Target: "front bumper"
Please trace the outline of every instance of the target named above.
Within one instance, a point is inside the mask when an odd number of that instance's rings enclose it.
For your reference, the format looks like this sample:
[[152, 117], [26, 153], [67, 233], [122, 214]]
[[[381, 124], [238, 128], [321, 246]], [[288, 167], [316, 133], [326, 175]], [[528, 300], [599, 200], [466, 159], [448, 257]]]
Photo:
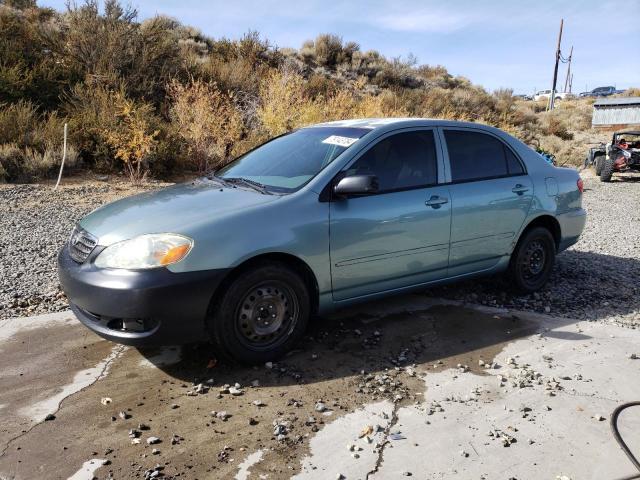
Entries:
[[96, 268], [92, 261], [99, 252], [99, 247], [82, 265], [75, 262], [70, 256], [66, 245], [58, 255], [58, 271], [60, 283], [74, 313], [83, 324], [104, 338], [119, 343], [130, 345], [165, 345], [204, 341], [208, 339], [205, 323], [208, 308], [214, 293], [227, 273], [227, 269], [174, 273], [165, 268], [138, 271]]

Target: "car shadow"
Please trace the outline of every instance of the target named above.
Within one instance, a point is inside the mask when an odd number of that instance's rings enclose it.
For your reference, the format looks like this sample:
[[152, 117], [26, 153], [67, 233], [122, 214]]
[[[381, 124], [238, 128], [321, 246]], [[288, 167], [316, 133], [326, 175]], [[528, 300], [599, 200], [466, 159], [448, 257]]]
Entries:
[[[590, 337], [565, 329], [579, 319], [596, 319], [640, 311], [639, 290], [635, 283], [640, 276], [640, 261], [635, 259], [570, 250], [559, 255], [551, 280], [543, 290], [533, 295], [519, 296], [512, 293], [508, 281], [498, 276], [455, 284], [422, 292], [366, 303], [340, 311], [328, 317], [315, 319], [297, 349], [269, 367], [262, 365], [249, 367], [219, 362], [211, 346], [204, 343], [176, 348], [139, 350], [146, 359], [172, 377], [187, 382], [201, 382], [213, 376], [216, 385], [233, 384], [251, 385], [255, 381], [262, 386], [300, 384], [312, 384], [338, 378], [354, 378], [362, 372], [376, 372], [408, 365], [425, 366], [440, 365], [444, 368], [463, 364], [481, 372], [479, 360], [489, 362], [499, 354], [507, 343], [539, 333], [568, 341], [580, 341]], [[475, 304], [483, 303], [492, 308], [482, 312], [482, 307], [465, 307], [464, 301]], [[550, 306], [551, 315], [536, 315], [535, 310], [544, 312], [546, 306]], [[433, 297], [449, 298], [449, 305]], [[532, 310], [521, 314], [512, 310]]]
[[640, 286], [637, 281], [640, 276], [640, 260], [636, 258], [609, 255], [570, 249], [558, 255], [550, 280], [545, 287], [538, 292], [528, 295], [521, 295], [514, 291], [507, 276], [495, 276], [473, 280], [431, 289], [428, 294], [433, 296], [460, 300], [518, 310], [527, 310], [579, 319], [596, 320], [613, 316], [622, 316], [640, 311]]
[[[541, 332], [548, 334], [575, 321], [568, 318], [559, 318], [544, 324], [518, 314], [485, 312], [459, 305], [435, 304], [421, 294], [412, 294], [381, 302], [373, 302], [348, 309], [330, 317], [316, 319], [296, 350], [269, 366], [262, 365], [249, 367], [218, 362], [211, 346], [206, 344], [184, 346], [176, 359], [176, 347], [139, 350], [148, 360], [169, 375], [184, 382], [200, 383], [214, 377], [216, 386], [239, 383], [245, 387], [257, 381], [260, 386], [285, 386], [295, 384], [312, 384], [337, 379], [351, 379], [364, 372], [378, 372], [409, 365], [445, 368], [463, 364], [480, 373], [479, 360], [490, 363], [510, 342]], [[589, 337], [578, 333], [557, 332], [568, 340], [582, 340]]]

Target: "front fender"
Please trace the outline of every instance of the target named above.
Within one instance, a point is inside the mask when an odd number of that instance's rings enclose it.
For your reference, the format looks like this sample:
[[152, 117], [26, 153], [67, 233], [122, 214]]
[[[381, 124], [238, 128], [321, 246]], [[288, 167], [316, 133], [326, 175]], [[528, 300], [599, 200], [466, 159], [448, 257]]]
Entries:
[[194, 248], [184, 260], [168, 267], [176, 272], [233, 268], [256, 256], [272, 253], [283, 253], [297, 257], [308, 265], [316, 277], [320, 293], [331, 290], [329, 251], [329, 203], [319, 202], [317, 194], [308, 190], [286, 196], [278, 201], [262, 205], [201, 225], [189, 234], [194, 240]]

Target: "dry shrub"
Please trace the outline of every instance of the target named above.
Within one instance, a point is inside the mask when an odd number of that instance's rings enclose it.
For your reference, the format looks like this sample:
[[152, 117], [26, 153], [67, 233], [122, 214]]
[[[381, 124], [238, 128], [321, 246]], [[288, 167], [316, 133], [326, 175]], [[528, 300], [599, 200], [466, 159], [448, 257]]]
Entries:
[[385, 91], [378, 95], [362, 94], [360, 90], [363, 84], [358, 82], [352, 87], [339, 87], [335, 84], [323, 94], [317, 94], [313, 97], [308, 94], [308, 86], [302, 76], [291, 72], [273, 71], [261, 90], [261, 105], [257, 112], [266, 135], [274, 136], [299, 127], [323, 121], [354, 118], [401, 116], [409, 114], [396, 95], [389, 91]]
[[14, 143], [20, 146], [26, 146], [32, 144], [34, 133], [37, 128], [40, 118], [36, 108], [30, 101], [21, 100], [16, 103], [8, 105], [4, 105], [0, 104], [0, 144], [9, 143]]
[[117, 97], [125, 97], [124, 88], [113, 90], [105, 86], [92, 83], [93, 84], [79, 84], [74, 87], [68, 96], [66, 113], [70, 119], [69, 126], [69, 134], [71, 139], [85, 159], [91, 159], [98, 170], [111, 171], [117, 168], [117, 163], [114, 159], [111, 146], [107, 140], [105, 132], [113, 131], [119, 126], [118, 116]]
[[107, 142], [115, 152], [115, 157], [122, 161], [132, 183], [139, 184], [144, 180], [148, 171], [148, 161], [155, 149], [157, 142], [158, 130], [154, 130], [149, 119], [153, 117], [153, 108], [148, 104], [139, 104], [121, 95], [116, 95], [116, 103], [118, 124], [116, 128], [104, 132]]
[[625, 97], [640, 97], [640, 88], [632, 87], [622, 93], [620, 96]]
[[340, 36], [329, 34], [322, 34], [317, 36], [314, 43], [315, 53], [315, 57], [318, 64], [328, 67], [333, 67], [337, 64], [342, 52], [342, 40]]
[[[4, 144], [0, 146], [0, 181], [25, 182], [29, 182], [44, 178], [50, 177], [57, 172], [62, 160], [63, 154], [62, 146], [56, 147], [50, 147], [43, 150], [38, 150], [31, 147], [20, 147], [15, 144]], [[73, 146], [68, 145], [67, 150], [67, 156], [65, 160], [65, 166], [71, 168], [77, 164], [78, 160], [78, 154]]]
[[309, 99], [305, 94], [305, 82], [303, 77], [295, 73], [287, 71], [278, 71], [274, 70], [263, 80], [260, 92], [261, 104], [258, 109], [257, 114], [266, 133], [270, 136], [278, 135], [299, 127], [323, 120], [323, 109], [320, 99]]
[[243, 136], [243, 125], [241, 113], [235, 106], [231, 95], [220, 90], [215, 83], [208, 83], [198, 80], [192, 80], [189, 84], [184, 85], [175, 81], [170, 84], [169, 91], [172, 102], [170, 110], [170, 116], [177, 133], [186, 144], [188, 163], [202, 173], [223, 164], [228, 160], [234, 143]]
[[366, 95], [361, 98], [358, 103], [355, 111], [351, 116], [352, 118], [385, 117], [406, 117], [408, 112], [397, 97], [390, 91], [386, 90], [377, 95]]
[[204, 77], [209, 79], [217, 84], [220, 89], [224, 91], [231, 91], [257, 94], [258, 93], [261, 80], [267, 67], [263, 65], [257, 65], [250, 60], [243, 57], [239, 57], [227, 60], [220, 57], [212, 56], [202, 67]]
[[473, 91], [456, 89], [452, 90], [437, 87], [429, 90], [426, 94], [422, 106], [423, 116], [437, 118], [467, 121], [480, 120], [485, 119], [486, 105], [483, 105], [483, 99], [478, 98], [477, 92]]
[[546, 136], [552, 135], [564, 140], [573, 140], [573, 134], [569, 130], [567, 123], [554, 111], [542, 113], [541, 120], [542, 131]]
[[588, 99], [581, 99], [579, 100], [565, 100], [559, 103], [558, 107], [553, 110], [553, 113], [559, 117], [565, 124], [570, 131], [581, 131], [590, 129], [591, 127], [593, 108], [593, 102]]
[[530, 144], [534, 143], [538, 136], [540, 128], [539, 126], [538, 117], [531, 106], [531, 102], [523, 101], [517, 101], [511, 112], [507, 123], [499, 126], [504, 130], [518, 138], [525, 143]]
[[582, 164], [586, 153], [585, 147], [580, 143], [570, 141], [566, 141], [554, 135], [541, 136], [539, 140], [539, 147], [545, 151], [554, 154], [559, 166], [568, 165], [578, 166]]
[[306, 63], [310, 63], [315, 62], [316, 56], [315, 45], [313, 40], [306, 40], [302, 45], [299, 51], [299, 53], [302, 58]]
[[12, 143], [13, 144], [0, 144], [0, 181], [2, 182], [16, 180], [17, 173], [19, 173], [22, 162], [22, 151], [17, 145]]
[[[20, 101], [0, 109], [0, 172], [0, 178], [5, 180], [26, 182], [49, 176], [62, 159], [63, 132], [64, 119], [60, 118], [56, 112], [40, 114], [30, 102]], [[78, 159], [78, 153], [71, 143], [68, 147], [68, 165], [72, 166], [76, 164]]]
[[308, 97], [313, 99], [318, 98], [326, 98], [334, 94], [339, 88], [339, 83], [334, 79], [325, 75], [313, 73], [306, 80], [304, 84], [304, 94]]

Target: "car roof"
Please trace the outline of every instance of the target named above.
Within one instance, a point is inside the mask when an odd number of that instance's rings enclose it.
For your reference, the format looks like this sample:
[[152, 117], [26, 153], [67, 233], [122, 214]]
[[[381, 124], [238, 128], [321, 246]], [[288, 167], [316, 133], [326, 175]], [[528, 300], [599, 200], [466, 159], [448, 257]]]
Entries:
[[407, 118], [397, 117], [395, 118], [368, 118], [341, 120], [326, 122], [308, 126], [307, 128], [312, 127], [344, 127], [365, 128], [373, 130], [391, 126], [395, 127], [428, 126], [463, 126], [489, 128], [485, 125], [469, 122], [455, 121], [438, 119], [422, 118]]
[[621, 131], [615, 132], [615, 135], [621, 135], [625, 134], [634, 135], [640, 135], [640, 130], [632, 130], [630, 131]]

